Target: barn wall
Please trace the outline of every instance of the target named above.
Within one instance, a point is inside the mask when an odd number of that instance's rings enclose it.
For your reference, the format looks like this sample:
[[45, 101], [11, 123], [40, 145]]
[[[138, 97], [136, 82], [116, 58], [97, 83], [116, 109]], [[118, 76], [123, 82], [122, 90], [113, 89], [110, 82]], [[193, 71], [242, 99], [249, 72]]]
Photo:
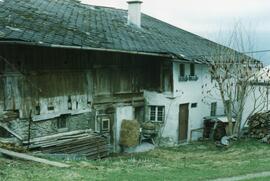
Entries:
[[90, 127], [86, 125], [94, 125], [94, 116], [84, 116], [94, 114], [93, 106], [100, 107], [100, 110], [109, 108], [116, 104], [122, 103], [125, 105], [141, 105], [143, 102], [143, 90], [152, 90], [160, 92], [165, 91], [172, 91], [172, 75], [169, 64], [163, 66], [163, 58], [124, 54], [66, 49], [61, 49], [7, 44], [9, 45], [0, 44], [0, 55], [8, 61], [1, 61], [0, 71], [5, 75], [0, 80], [0, 86], [4, 87], [0, 90], [0, 107], [5, 111], [19, 111], [19, 120], [12, 119], [10, 126], [24, 136], [28, 134], [29, 119], [33, 120], [31, 131], [32, 137], [54, 134], [59, 131], [55, 128], [54, 120], [64, 114], [71, 114], [69, 123], [77, 123], [77, 126], [71, 126], [69, 130], [86, 128]]

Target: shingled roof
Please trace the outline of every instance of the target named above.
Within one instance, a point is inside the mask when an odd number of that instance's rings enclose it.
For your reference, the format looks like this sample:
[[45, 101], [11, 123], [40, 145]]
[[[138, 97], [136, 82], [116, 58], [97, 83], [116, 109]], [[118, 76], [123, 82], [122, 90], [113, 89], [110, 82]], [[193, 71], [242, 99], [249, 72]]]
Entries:
[[210, 53], [213, 49], [219, 45], [206, 39], [178, 28], [166, 23], [144, 14], [142, 16], [142, 27], [139, 28], [127, 25], [127, 11], [119, 9], [87, 5], [81, 3], [75, 0], [0, 0], [0, 41], [15, 41], [41, 44], [85, 47], [142, 52], [147, 52], [165, 54], [172, 54], [181, 57], [190, 57], [197, 55]]

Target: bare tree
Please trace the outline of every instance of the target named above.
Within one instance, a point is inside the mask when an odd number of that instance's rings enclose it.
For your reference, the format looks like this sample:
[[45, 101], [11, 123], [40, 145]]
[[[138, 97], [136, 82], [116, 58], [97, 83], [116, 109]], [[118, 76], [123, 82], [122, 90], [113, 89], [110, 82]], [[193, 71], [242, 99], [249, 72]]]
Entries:
[[[263, 96], [266, 94], [264, 89], [258, 89], [257, 85], [252, 81], [257, 75], [258, 71], [260, 71], [263, 66], [261, 62], [251, 57], [233, 50], [224, 46], [220, 46], [207, 58], [209, 67], [210, 76], [211, 74], [212, 84], [207, 84], [207, 83], [203, 85], [204, 90], [203, 93], [208, 95], [204, 98], [211, 96], [216, 91], [221, 99], [221, 101], [225, 110], [225, 115], [228, 120], [228, 135], [239, 135], [240, 130], [242, 123], [242, 119], [245, 106], [250, 96], [254, 96], [253, 109], [251, 112], [252, 113], [264, 104], [265, 100]], [[249, 39], [245, 42], [243, 38], [243, 31], [238, 27], [232, 34], [229, 41], [229, 47], [233, 47], [237, 49], [242, 52], [250, 51], [250, 48], [246, 49], [247, 45], [251, 45]], [[233, 127], [233, 118], [235, 118], [235, 124]]]

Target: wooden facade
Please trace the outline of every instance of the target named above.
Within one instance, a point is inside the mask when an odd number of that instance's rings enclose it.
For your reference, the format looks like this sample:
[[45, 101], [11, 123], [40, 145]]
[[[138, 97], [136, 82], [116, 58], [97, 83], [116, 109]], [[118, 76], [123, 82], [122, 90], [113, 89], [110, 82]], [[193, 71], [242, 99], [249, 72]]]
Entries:
[[[10, 44], [2, 43], [0, 46], [0, 54], [1, 58], [0, 65], [0, 111], [15, 111], [19, 112], [19, 119], [28, 119], [35, 116], [45, 120], [51, 117], [45, 115], [55, 115], [59, 112], [62, 114], [68, 113], [72, 110], [78, 112], [87, 110], [104, 109], [109, 110], [116, 104], [136, 104], [136, 102], [143, 106], [143, 90], [148, 90], [160, 92], [172, 92], [172, 67], [171, 62], [162, 57], [99, 51], [95, 51], [76, 49], [53, 48], [47, 47], [18, 44]], [[110, 114], [114, 114], [112, 110]]]

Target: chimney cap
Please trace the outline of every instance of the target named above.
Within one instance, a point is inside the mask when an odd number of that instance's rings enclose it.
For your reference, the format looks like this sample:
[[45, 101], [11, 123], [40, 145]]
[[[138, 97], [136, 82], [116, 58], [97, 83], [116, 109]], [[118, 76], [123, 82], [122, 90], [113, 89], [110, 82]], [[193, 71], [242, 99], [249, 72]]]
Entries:
[[139, 4], [144, 3], [140, 0], [128, 0], [127, 3], [130, 4], [137, 3], [141, 3]]

